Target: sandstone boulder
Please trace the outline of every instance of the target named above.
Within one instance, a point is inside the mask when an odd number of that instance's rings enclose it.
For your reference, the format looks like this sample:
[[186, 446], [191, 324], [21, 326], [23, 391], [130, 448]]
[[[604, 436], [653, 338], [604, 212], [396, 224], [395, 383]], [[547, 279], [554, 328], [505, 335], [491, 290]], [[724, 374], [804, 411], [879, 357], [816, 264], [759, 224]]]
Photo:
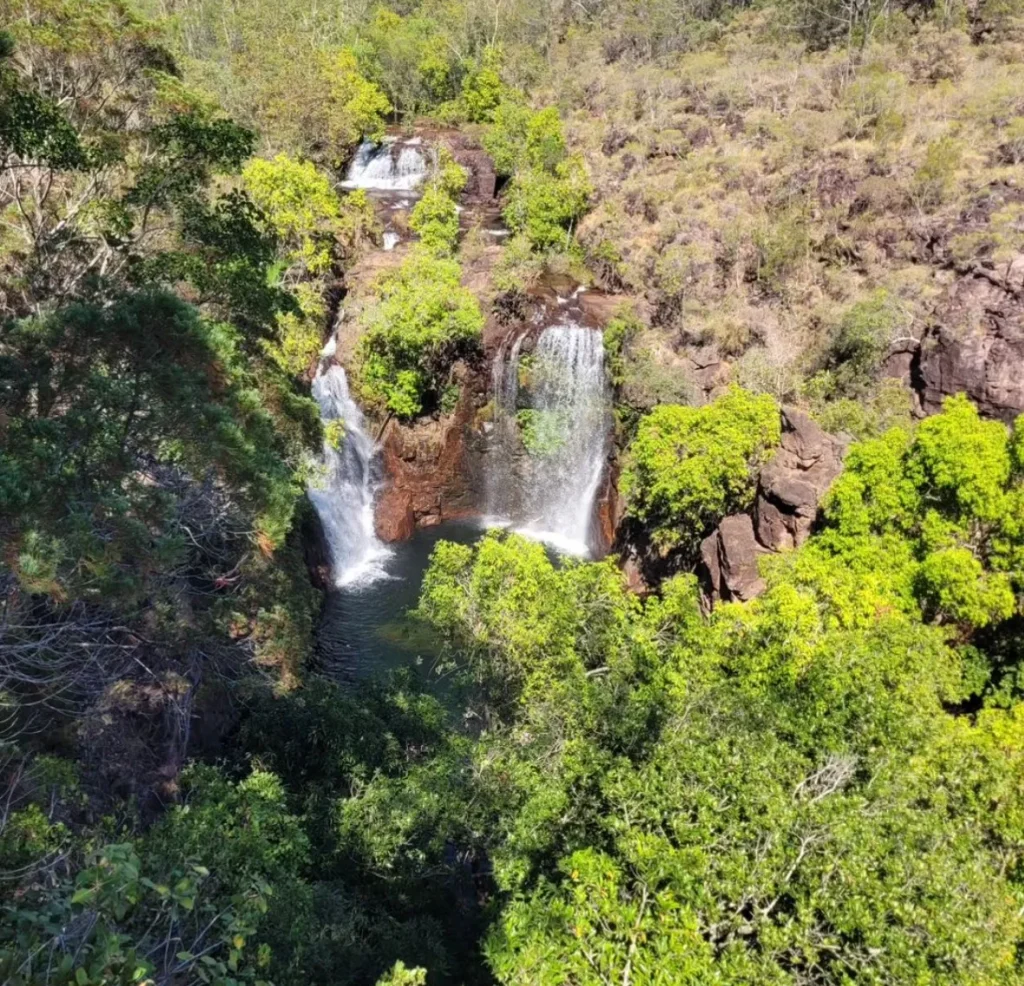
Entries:
[[807, 539], [816, 518], [820, 500], [840, 471], [845, 450], [844, 443], [825, 432], [807, 414], [792, 408], [784, 408], [782, 412], [782, 434], [780, 446], [772, 460], [761, 470], [754, 512], [756, 535], [759, 542], [769, 550], [778, 551], [797, 547]]
[[379, 537], [388, 543], [410, 537], [416, 528], [429, 526], [478, 513], [482, 499], [481, 457], [472, 446], [476, 440], [473, 423], [483, 390], [483, 383], [469, 367], [459, 363], [455, 374], [462, 391], [454, 413], [437, 418], [426, 418], [407, 424], [391, 419], [380, 438], [384, 483], [375, 505], [375, 525]]
[[701, 548], [701, 574], [708, 599], [713, 603], [721, 601], [748, 601], [764, 591], [765, 585], [758, 569], [758, 559], [769, 552], [756, 539], [751, 517], [747, 514], [737, 514], [725, 518], [711, 535], [703, 541]]
[[782, 433], [780, 446], [772, 460], [760, 470], [753, 514], [737, 514], [725, 518], [711, 535], [702, 542], [698, 575], [703, 585], [706, 601], [712, 605], [720, 601], [748, 601], [764, 591], [765, 585], [759, 573], [758, 560], [762, 555], [796, 548], [808, 538], [817, 517], [820, 500], [841, 470], [846, 443], [823, 431], [807, 414], [792, 408], [782, 410]]

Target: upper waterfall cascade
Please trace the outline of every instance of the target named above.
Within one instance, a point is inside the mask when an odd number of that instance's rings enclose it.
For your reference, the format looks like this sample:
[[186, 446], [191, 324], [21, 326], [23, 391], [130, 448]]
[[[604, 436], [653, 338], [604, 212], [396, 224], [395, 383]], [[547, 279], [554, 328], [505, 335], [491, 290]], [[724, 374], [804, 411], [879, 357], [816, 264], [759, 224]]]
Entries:
[[604, 367], [602, 332], [581, 326], [568, 318], [542, 331], [529, 358], [523, 352], [525, 336], [508, 341], [496, 358], [493, 371], [495, 415], [492, 449], [497, 453], [488, 471], [488, 522], [511, 526], [568, 554], [588, 555], [592, 542], [594, 506], [605, 465], [611, 426], [610, 391]]
[[356, 152], [342, 186], [347, 189], [360, 189], [385, 192], [408, 192], [416, 190], [426, 177], [428, 162], [423, 147], [414, 139], [404, 142], [388, 141], [378, 144], [368, 141], [361, 144]]
[[322, 476], [308, 488], [310, 498], [320, 518], [330, 552], [333, 578], [336, 586], [352, 586], [370, 582], [385, 575], [384, 562], [391, 554], [376, 536], [374, 522], [374, 501], [377, 485], [373, 469], [374, 443], [365, 431], [363, 415], [350, 394], [346, 374], [340, 364], [323, 362], [312, 384], [312, 392], [320, 407], [323, 422], [340, 421], [345, 431], [337, 447], [326, 439], [323, 447], [324, 467]]

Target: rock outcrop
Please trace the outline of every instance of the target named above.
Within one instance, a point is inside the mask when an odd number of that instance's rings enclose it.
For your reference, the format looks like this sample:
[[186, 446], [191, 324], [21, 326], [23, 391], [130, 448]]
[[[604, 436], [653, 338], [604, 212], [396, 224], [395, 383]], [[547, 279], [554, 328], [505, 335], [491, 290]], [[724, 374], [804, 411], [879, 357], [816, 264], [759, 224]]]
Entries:
[[494, 201], [497, 191], [497, 179], [493, 162], [489, 155], [474, 142], [462, 134], [448, 135], [445, 141], [452, 153], [453, 159], [467, 171], [467, 183], [461, 198], [462, 204], [485, 204]]
[[436, 525], [444, 521], [472, 515], [478, 512], [481, 500], [480, 456], [471, 453], [472, 425], [476, 409], [477, 380], [467, 369], [463, 367], [460, 400], [454, 414], [404, 425], [393, 419], [387, 424], [381, 437], [381, 462], [386, 480], [375, 507], [375, 521], [378, 535], [383, 541], [392, 542], [410, 537], [416, 528]]
[[808, 538], [817, 518], [820, 500], [841, 470], [846, 444], [823, 430], [802, 411], [785, 407], [782, 412], [782, 435], [779, 449], [759, 473], [756, 497], [752, 513], [727, 516], [702, 544], [698, 573], [709, 603], [735, 600], [746, 601], [760, 594], [765, 588], [757, 563], [762, 555], [797, 548]]
[[701, 547], [701, 572], [708, 596], [714, 601], [748, 601], [764, 591], [765, 585], [758, 568], [758, 559], [769, 551], [756, 540], [752, 519], [748, 514], [737, 514], [724, 518], [711, 536], [704, 540]]
[[301, 537], [305, 563], [313, 586], [320, 591], [327, 591], [331, 586], [331, 568], [330, 553], [322, 523], [311, 503], [306, 498], [303, 502], [300, 524]]
[[939, 412], [944, 397], [963, 392], [977, 404], [981, 413], [1010, 423], [1024, 411], [1024, 257], [1023, 253], [998, 270], [980, 270], [958, 280], [936, 312], [934, 323], [922, 339], [918, 356], [919, 395], [922, 409], [927, 414]]
[[772, 552], [798, 547], [808, 538], [816, 518], [819, 501], [841, 470], [845, 447], [844, 443], [825, 432], [806, 414], [793, 408], [784, 408], [782, 412], [782, 433], [780, 446], [773, 458], [760, 471], [754, 512], [756, 535], [759, 542]]

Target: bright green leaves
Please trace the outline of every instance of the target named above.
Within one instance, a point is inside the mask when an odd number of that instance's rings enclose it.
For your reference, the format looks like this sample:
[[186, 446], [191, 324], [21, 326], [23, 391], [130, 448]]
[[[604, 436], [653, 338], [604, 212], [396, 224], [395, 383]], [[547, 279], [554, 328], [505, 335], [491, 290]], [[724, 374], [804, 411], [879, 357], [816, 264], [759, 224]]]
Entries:
[[342, 149], [352, 147], [362, 139], [378, 140], [383, 137], [386, 117], [393, 110], [390, 101], [380, 88], [361, 74], [356, 57], [350, 49], [344, 48], [321, 57], [320, 70], [326, 83], [327, 103], [325, 117], [328, 138], [333, 145]]
[[244, 185], [259, 211], [262, 228], [280, 244], [282, 281], [291, 288], [292, 304], [275, 315], [276, 331], [273, 337], [263, 341], [265, 351], [286, 374], [295, 378], [308, 370], [322, 347], [327, 311], [324, 299], [332, 273], [343, 255], [351, 253], [371, 235], [377, 224], [371, 205], [362, 190], [340, 199], [326, 176], [311, 163], [280, 154], [272, 160], [254, 159], [243, 170]]
[[504, 87], [499, 74], [500, 54], [495, 48], [487, 48], [480, 63], [463, 78], [460, 94], [461, 107], [470, 122], [478, 123], [491, 121], [504, 93]]
[[419, 241], [425, 249], [440, 256], [451, 256], [457, 247], [459, 232], [459, 217], [456, 201], [458, 194], [465, 186], [467, 178], [466, 171], [450, 159], [441, 162], [438, 174], [427, 185], [410, 216], [410, 226], [419, 237]]
[[571, 241], [574, 226], [585, 213], [593, 189], [582, 158], [575, 156], [558, 163], [552, 172], [531, 168], [517, 173], [512, 181], [503, 215], [512, 232], [524, 234], [536, 249], [566, 248]]
[[[624, 605], [619, 577], [602, 565], [553, 565], [539, 548], [515, 537], [489, 535], [476, 548], [439, 544], [426, 578], [420, 612], [439, 628], [489, 699], [489, 728], [474, 745], [471, 804], [485, 818], [496, 879], [514, 896], [501, 910], [484, 946], [490, 967], [501, 983], [618, 982], [627, 974], [632, 983], [787, 983], [793, 970], [851, 969], [850, 983], [933, 981], [944, 986], [997, 982], [1010, 975], [1020, 919], [1013, 875], [1022, 850], [1020, 730], [1017, 713], [984, 712], [975, 726], [944, 711], [966, 696], [961, 664], [943, 629], [921, 625], [909, 585], [917, 561], [893, 536], [842, 540], [832, 530], [811, 540], [772, 569], [767, 593], [750, 604], [720, 605], [707, 621], [700, 615], [692, 576], [666, 582], [662, 597]], [[389, 822], [378, 801], [374, 816], [387, 828], [402, 820], [405, 798], [393, 791], [398, 817]]]
[[399, 960], [392, 969], [378, 981], [377, 986], [426, 986], [426, 970], [419, 968], [409, 968]]
[[244, 168], [243, 177], [248, 191], [287, 250], [290, 263], [301, 263], [313, 274], [322, 274], [331, 266], [333, 245], [340, 216], [339, 200], [327, 179], [312, 163], [295, 160], [282, 153], [272, 160], [254, 159]]
[[565, 137], [557, 109], [553, 106], [534, 112], [513, 98], [502, 102], [494, 111], [493, 122], [485, 134], [483, 143], [493, 159], [498, 172], [512, 177], [503, 215], [511, 230], [524, 235], [535, 249], [565, 248], [571, 243], [573, 227], [585, 213], [592, 191], [592, 187], [583, 159], [578, 156], [567, 157]]
[[411, 418], [439, 400], [454, 362], [478, 343], [484, 320], [475, 296], [460, 285], [461, 269], [457, 261], [438, 257], [425, 248], [414, 250], [398, 269], [388, 274], [380, 284], [377, 301], [363, 313], [361, 320], [364, 330], [359, 349], [360, 379], [365, 396], [400, 417]]
[[872, 530], [881, 532], [908, 527], [920, 507], [920, 497], [915, 485], [906, 477], [903, 463], [912, 439], [908, 433], [900, 429], [891, 429], [879, 438], [854, 445], [847, 454], [843, 472], [833, 484], [824, 502], [824, 509], [830, 521], [845, 535], [865, 534]]
[[502, 102], [495, 110], [492, 124], [486, 132], [483, 141], [485, 148], [491, 156], [499, 174], [511, 176], [522, 170], [533, 169], [550, 172], [565, 158], [567, 152], [564, 134], [557, 108], [552, 106], [535, 112], [513, 98]]
[[910, 547], [913, 559], [903, 570], [928, 618], [957, 626], [964, 633], [1010, 618], [1016, 608], [1015, 591], [1019, 593], [1024, 575], [1023, 478], [1016, 455], [1018, 427], [1011, 436], [1000, 422], [982, 420], [970, 402], [963, 396], [947, 399], [942, 413], [923, 420], [913, 435], [899, 428], [850, 448], [843, 474], [836, 480], [825, 502], [825, 513], [834, 530], [822, 541], [842, 555], [852, 550], [858, 539], [881, 535]]
[[771, 396], [751, 394], [736, 387], [712, 403], [700, 408], [661, 404], [642, 420], [630, 449], [622, 480], [628, 514], [644, 524], [656, 544], [665, 549], [681, 548], [691, 553], [712, 527], [725, 515], [744, 509], [753, 497], [755, 469], [766, 460], [779, 440], [781, 427], [778, 409]]
[[697, 917], [668, 890], [654, 890], [614, 858], [589, 848], [575, 853], [560, 863], [560, 885], [544, 887], [533, 896], [510, 903], [484, 946], [492, 968], [501, 982], [544, 986], [549, 983], [573, 983], [582, 986], [602, 986], [609, 983], [696, 985], [709, 982], [715, 974], [712, 945], [703, 938]]
[[980, 628], [1009, 618], [1015, 611], [1015, 597], [1009, 577], [1003, 573], [987, 573], [980, 562], [968, 548], [960, 547], [933, 551], [925, 556], [918, 572], [918, 592], [926, 614], [932, 618], [944, 622], [951, 622], [960, 626]]
[[1007, 484], [1011, 474], [1012, 464], [1006, 428], [1001, 422], [981, 420], [975, 407], [964, 395], [945, 400], [942, 413], [925, 419], [918, 427], [907, 465], [909, 473], [927, 503], [955, 520], [989, 523], [998, 522], [1009, 509]]
[[442, 542], [436, 549], [424, 581], [418, 613], [442, 633], [454, 655], [465, 658], [473, 678], [507, 700], [524, 690], [538, 697], [604, 661], [607, 671], [618, 666], [620, 658], [616, 653], [636, 602], [625, 593], [621, 575], [609, 562], [590, 565], [552, 564], [544, 547], [521, 537], [491, 533], [473, 549]]

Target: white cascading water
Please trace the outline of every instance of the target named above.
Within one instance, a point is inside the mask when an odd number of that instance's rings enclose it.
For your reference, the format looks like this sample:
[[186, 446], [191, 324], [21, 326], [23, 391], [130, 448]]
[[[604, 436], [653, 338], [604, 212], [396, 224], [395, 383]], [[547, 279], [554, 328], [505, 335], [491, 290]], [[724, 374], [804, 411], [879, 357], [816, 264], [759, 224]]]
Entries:
[[495, 461], [488, 471], [488, 523], [506, 525], [569, 554], [589, 554], [595, 500], [605, 466], [611, 425], [609, 388], [605, 372], [602, 332], [568, 321], [542, 330], [529, 363], [529, 397], [525, 411], [542, 433], [541, 449], [517, 455], [511, 451], [520, 441], [520, 365], [524, 336], [506, 344], [496, 359], [493, 374], [495, 409]]
[[421, 147], [417, 143], [386, 141], [380, 145], [367, 140], [358, 147], [341, 187], [348, 189], [362, 189], [370, 191], [391, 192], [413, 191], [421, 184], [427, 174], [427, 160]]
[[330, 552], [334, 584], [340, 588], [366, 584], [386, 575], [384, 563], [391, 553], [377, 538], [374, 525], [374, 499], [377, 485], [372, 472], [374, 444], [365, 431], [363, 415], [350, 394], [344, 369], [335, 362], [322, 363], [312, 384], [312, 392], [320, 407], [323, 422], [340, 421], [345, 429], [338, 448], [326, 440], [323, 449], [324, 467], [322, 476], [308, 487], [309, 496], [320, 518]]

